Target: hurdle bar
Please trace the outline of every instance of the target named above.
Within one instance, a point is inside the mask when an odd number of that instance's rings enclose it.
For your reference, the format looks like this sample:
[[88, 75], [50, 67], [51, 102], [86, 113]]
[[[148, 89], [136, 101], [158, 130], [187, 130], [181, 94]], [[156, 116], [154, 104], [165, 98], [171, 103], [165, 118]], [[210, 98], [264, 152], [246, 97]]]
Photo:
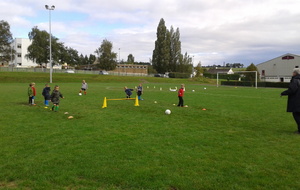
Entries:
[[126, 98], [112, 99], [107, 99], [105, 96], [104, 99], [102, 108], [106, 108], [107, 106], [107, 101], [123, 100], [135, 100], [135, 102], [134, 106], [139, 106], [139, 102], [138, 97], [137, 95], [136, 98]]

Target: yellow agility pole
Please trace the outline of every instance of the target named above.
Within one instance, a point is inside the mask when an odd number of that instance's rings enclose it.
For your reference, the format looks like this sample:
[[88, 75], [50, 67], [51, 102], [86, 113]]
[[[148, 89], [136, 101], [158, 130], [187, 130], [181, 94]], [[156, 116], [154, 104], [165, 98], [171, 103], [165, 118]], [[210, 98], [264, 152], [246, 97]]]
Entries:
[[104, 99], [104, 100], [102, 108], [106, 108], [107, 106], [107, 100], [105, 96]]
[[134, 107], [135, 106], [139, 106], [139, 103], [138, 96], [136, 96], [135, 101]]
[[105, 96], [104, 99], [102, 108], [107, 108], [107, 101], [112, 100], [112, 101], [115, 100], [135, 100], [135, 102], [134, 106], [139, 106], [139, 102], [138, 97], [137, 95], [136, 98], [126, 98], [112, 99], [107, 99]]

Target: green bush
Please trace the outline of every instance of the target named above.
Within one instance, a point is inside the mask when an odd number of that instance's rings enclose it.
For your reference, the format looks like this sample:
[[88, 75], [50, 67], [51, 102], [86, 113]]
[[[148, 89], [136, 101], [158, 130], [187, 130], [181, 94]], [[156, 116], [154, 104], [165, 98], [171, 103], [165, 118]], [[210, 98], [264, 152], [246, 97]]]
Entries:
[[[238, 80], [240, 78], [240, 74], [219, 74], [219, 79], [224, 79], [228, 80], [226, 79], [233, 80]], [[217, 74], [204, 73], [203, 76], [211, 79], [217, 79]]]
[[180, 73], [172, 72], [174, 73], [169, 73], [169, 78], [190, 78], [190, 75], [192, 74], [186, 73]]
[[[289, 84], [290, 83], [274, 82], [258, 82], [257, 85], [259, 87], [264, 87], [281, 88], [288, 88]], [[221, 85], [236, 86], [255, 86], [255, 82], [245, 81], [221, 81]]]

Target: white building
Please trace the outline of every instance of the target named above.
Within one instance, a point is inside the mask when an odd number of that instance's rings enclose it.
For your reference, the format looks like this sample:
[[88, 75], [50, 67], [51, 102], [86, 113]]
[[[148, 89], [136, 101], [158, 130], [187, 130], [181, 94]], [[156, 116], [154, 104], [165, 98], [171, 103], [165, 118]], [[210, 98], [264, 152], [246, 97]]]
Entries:
[[260, 74], [260, 77], [262, 81], [273, 82], [289, 82], [291, 78], [292, 74], [294, 68], [300, 68], [300, 56], [298, 55], [288, 53], [286, 54], [278, 57], [262, 63], [258, 64], [257, 67]]
[[9, 64], [10, 66], [23, 67], [34, 67], [39, 65], [31, 60], [30, 60], [25, 57], [28, 52], [27, 50], [29, 46], [30, 46], [32, 42], [31, 43], [30, 39], [22, 38], [15, 38], [15, 39], [11, 45], [12, 49], [16, 50], [15, 59], [11, 60]]

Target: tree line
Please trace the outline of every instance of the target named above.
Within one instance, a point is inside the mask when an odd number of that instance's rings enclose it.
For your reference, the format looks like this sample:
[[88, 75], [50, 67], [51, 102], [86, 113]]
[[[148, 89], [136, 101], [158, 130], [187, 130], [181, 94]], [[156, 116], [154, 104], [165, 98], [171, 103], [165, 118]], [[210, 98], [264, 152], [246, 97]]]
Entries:
[[[151, 60], [154, 71], [160, 73], [170, 72], [191, 73], [193, 68], [192, 59], [187, 53], [183, 54], [181, 52], [181, 45], [179, 28], [175, 29], [171, 26], [170, 30], [166, 28], [164, 19], [162, 17], [157, 28], [157, 39], [155, 42], [155, 47], [153, 51], [152, 60]], [[106, 39], [102, 40], [100, 47], [95, 50], [96, 56], [92, 54], [88, 55], [82, 55], [74, 48], [66, 46], [56, 37], [52, 35], [51, 37], [52, 51], [52, 59], [54, 64], [62, 64], [66, 63], [70, 66], [90, 65], [96, 63], [98, 68], [106, 70], [114, 70], [118, 62], [117, 59], [117, 53], [113, 51], [113, 43]], [[41, 30], [37, 27], [33, 27], [28, 34], [28, 36], [32, 43], [27, 49], [28, 53], [26, 55], [27, 58], [35, 62], [41, 66], [46, 63], [49, 63], [50, 58], [49, 51], [49, 34], [46, 30]], [[8, 62], [16, 52], [11, 47], [11, 43], [14, 41], [11, 33], [9, 24], [5, 21], [1, 20], [0, 23], [0, 61], [4, 61]], [[135, 61], [133, 54], [129, 54], [127, 58], [127, 62], [123, 61], [119, 63], [132, 64], [136, 64], [141, 63]], [[146, 65], [151, 63], [142, 63]]]

